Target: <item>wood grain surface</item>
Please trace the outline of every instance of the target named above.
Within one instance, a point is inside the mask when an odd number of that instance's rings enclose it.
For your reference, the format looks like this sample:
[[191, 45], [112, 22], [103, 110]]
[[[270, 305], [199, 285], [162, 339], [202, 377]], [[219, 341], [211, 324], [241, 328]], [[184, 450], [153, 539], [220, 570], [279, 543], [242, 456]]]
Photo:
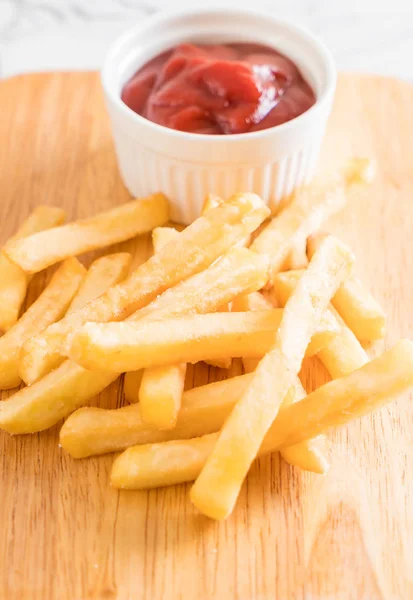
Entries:
[[[408, 600], [413, 598], [413, 413], [411, 397], [405, 396], [389, 407], [331, 434], [333, 449], [331, 471], [324, 477], [299, 472], [274, 455], [260, 459], [252, 468], [233, 515], [225, 523], [212, 522], [198, 515], [188, 499], [188, 486], [145, 492], [117, 492], [107, 485], [113, 456], [74, 461], [58, 447], [59, 426], [41, 434], [18, 437], [0, 434], [1, 517], [0, 522], [0, 598], [6, 600], [73, 600], [96, 599], [143, 600]], [[94, 74], [67, 73], [23, 76], [0, 83], [0, 175], [1, 179], [0, 234], [2, 244], [37, 203], [46, 203], [67, 208], [69, 218], [85, 216], [129, 199], [118, 174], [98, 77]], [[399, 81], [371, 76], [342, 75], [319, 169], [329, 169], [352, 153], [372, 155], [378, 163], [378, 177], [372, 188], [353, 194], [345, 211], [330, 227], [352, 246], [358, 258], [357, 271], [387, 311], [389, 327], [386, 346], [402, 336], [413, 337], [413, 87]], [[114, 385], [92, 402], [109, 408], [122, 405], [122, 388]], [[308, 391], [328, 378], [315, 359], [305, 370]], [[197, 385], [223, 375], [214, 369], [192, 368], [187, 385]], [[148, 235], [131, 244], [122, 244], [115, 248], [135, 248], [137, 264], [152, 252]], [[34, 277], [28, 298], [30, 304], [44, 284], [45, 274]], [[370, 351], [375, 355], [385, 347], [380, 343]]]

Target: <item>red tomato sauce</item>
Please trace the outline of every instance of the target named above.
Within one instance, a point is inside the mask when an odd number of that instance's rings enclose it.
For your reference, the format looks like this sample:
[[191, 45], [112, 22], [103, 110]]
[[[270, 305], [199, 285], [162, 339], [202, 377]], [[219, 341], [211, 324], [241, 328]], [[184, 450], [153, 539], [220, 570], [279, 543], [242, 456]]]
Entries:
[[182, 44], [155, 57], [138, 70], [123, 88], [121, 97], [127, 106], [140, 115], [160, 125], [185, 132], [220, 135], [253, 132], [273, 127], [291, 120], [308, 110], [316, 101], [315, 93], [294, 63], [273, 48], [253, 43], [232, 43], [223, 45], [202, 45]]

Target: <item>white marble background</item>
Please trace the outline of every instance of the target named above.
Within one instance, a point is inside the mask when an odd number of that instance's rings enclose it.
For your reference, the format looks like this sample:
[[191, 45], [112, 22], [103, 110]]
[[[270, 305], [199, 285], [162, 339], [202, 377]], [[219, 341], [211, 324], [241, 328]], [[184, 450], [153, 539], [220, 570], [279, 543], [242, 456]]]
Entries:
[[[4, 77], [24, 72], [59, 69], [99, 69], [109, 44], [119, 33], [153, 12], [178, 5], [206, 5], [204, 0], [64, 0], [0, 0], [0, 76]], [[308, 27], [323, 38], [332, 50], [340, 70], [360, 70], [395, 76], [413, 81], [413, 0], [254, 0], [253, 6], [265, 8], [280, 16], [288, 18]], [[224, 0], [219, 4], [238, 5], [252, 4], [244, 0]]]

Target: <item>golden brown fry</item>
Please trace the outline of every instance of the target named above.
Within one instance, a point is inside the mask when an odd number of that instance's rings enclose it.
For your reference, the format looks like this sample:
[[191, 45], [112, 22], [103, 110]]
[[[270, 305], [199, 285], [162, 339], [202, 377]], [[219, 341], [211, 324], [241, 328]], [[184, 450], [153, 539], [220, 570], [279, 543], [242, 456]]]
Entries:
[[[318, 473], [324, 473], [328, 470], [329, 464], [326, 454], [328, 444], [324, 438], [320, 437], [319, 439], [308, 442], [304, 442], [293, 447], [286, 448], [282, 455], [286, 462], [304, 469]], [[261, 293], [255, 292], [247, 295], [240, 296], [233, 301], [233, 310], [261, 310], [272, 306], [268, 299], [264, 297]], [[283, 402], [282, 407], [285, 407], [287, 402], [297, 401], [306, 395], [305, 391], [297, 377], [292, 388], [294, 393], [287, 395]], [[260, 359], [254, 358], [243, 357], [242, 361], [245, 373], [252, 373], [257, 367]], [[290, 295], [295, 286], [289, 291], [288, 296]], [[281, 305], [285, 306], [285, 302]]]
[[[409, 340], [401, 340], [390, 350], [351, 374], [323, 385], [302, 400], [280, 411], [270, 428], [259, 450], [259, 455], [278, 450], [314, 438], [336, 426], [344, 425], [357, 418], [364, 416], [394, 400], [413, 387], [413, 343]], [[115, 460], [112, 470], [111, 483], [114, 487], [128, 489], [142, 489], [175, 484], [193, 480], [198, 476], [211, 453], [218, 438], [217, 432], [199, 438], [162, 443], [146, 444], [129, 448]]]
[[[170, 429], [174, 427], [180, 407], [185, 384], [186, 368], [186, 362], [173, 365], [154, 367], [143, 371], [139, 389], [140, 414], [145, 422], [159, 429]], [[179, 233], [171, 228], [158, 228], [152, 232], [153, 245], [155, 253], [160, 251], [165, 244], [176, 238]]]
[[30, 337], [62, 317], [86, 275], [86, 271], [75, 257], [67, 260], [57, 269], [50, 282], [41, 294], [19, 320], [0, 340], [0, 389], [8, 389], [18, 386], [21, 381], [19, 374], [19, 356], [22, 345]]
[[10, 259], [28, 273], [34, 273], [68, 257], [121, 242], [146, 232], [168, 221], [169, 215], [168, 201], [163, 194], [155, 194], [146, 198], [129, 202], [89, 218], [77, 221], [34, 234], [20, 240], [11, 241], [5, 246], [4, 251]]
[[201, 214], [203, 215], [213, 208], [214, 208], [222, 204], [224, 201], [221, 197], [215, 194], [211, 193], [206, 196], [202, 209]]
[[[277, 414], [280, 406], [298, 373], [307, 347], [333, 294], [342, 281], [347, 277], [354, 259], [348, 249], [332, 238], [328, 238], [323, 243], [314, 256], [308, 268], [285, 306], [281, 322], [270, 351], [264, 357], [253, 374], [252, 382], [240, 399], [223, 427], [213, 451], [191, 491], [191, 498], [196, 507], [206, 515], [216, 519], [226, 518], [232, 511], [239, 493], [240, 488], [252, 462], [257, 454], [260, 445]], [[245, 424], [248, 424], [248, 436], [245, 435]]]
[[296, 191], [289, 205], [280, 212], [255, 239], [251, 246], [254, 251], [267, 254], [271, 258], [270, 281], [280, 271], [290, 251], [298, 241], [303, 239], [316, 232], [331, 215], [341, 210], [346, 205], [346, 189], [358, 181], [360, 173], [364, 168], [364, 163], [351, 161], [340, 175], [325, 183], [313, 183]]
[[[385, 315], [380, 306], [371, 294], [364, 286], [362, 282], [355, 276], [350, 276], [340, 287], [332, 300], [333, 305], [348, 326], [359, 340], [364, 341], [372, 341], [382, 339], [385, 334], [385, 328], [386, 320]], [[317, 236], [312, 236], [307, 245], [310, 258], [325, 237], [325, 233]]]
[[[318, 357], [334, 379], [348, 374], [364, 365], [369, 360], [367, 354], [355, 336], [332, 306], [327, 310], [335, 321], [340, 332], [318, 353]], [[284, 306], [302, 274], [302, 271], [289, 271], [291, 272], [279, 273], [274, 280], [274, 291], [280, 306]]]
[[[271, 310], [242, 313], [218, 313], [199, 315], [193, 315], [160, 321], [148, 320], [139, 322], [107, 323], [87, 323], [73, 337], [73, 344], [69, 354], [71, 359], [86, 368], [93, 370], [103, 370], [121, 373], [138, 369], [173, 364], [177, 362], [188, 362], [193, 363], [208, 359], [224, 358], [228, 355], [235, 357], [261, 357], [270, 350], [275, 341], [276, 334], [281, 321], [282, 309], [269, 309]], [[331, 324], [331, 319], [320, 317], [321, 327], [317, 329], [309, 351], [310, 356], [327, 344], [336, 333], [336, 326]]]
[[301, 269], [305, 269], [308, 265], [307, 250], [307, 241], [306, 237], [302, 237], [297, 239], [295, 243], [289, 252], [285, 261], [280, 270], [285, 271]]
[[244, 375], [191, 389], [184, 392], [176, 426], [173, 430], [160, 430], [148, 425], [142, 420], [138, 406], [132, 405], [113, 410], [90, 407], [81, 408], [68, 417], [60, 432], [60, 442], [63, 448], [76, 458], [123, 450], [133, 445], [165, 441], [176, 439], [188, 439], [219, 430], [251, 379], [251, 375]]
[[174, 429], [178, 413], [181, 405], [181, 401], [185, 383], [186, 363], [175, 364], [155, 367], [149, 369], [145, 369], [143, 373], [139, 394], [140, 411], [143, 421], [152, 426], [159, 429]]
[[137, 269], [123, 282], [112, 288], [95, 301], [89, 303], [83, 308], [67, 316], [34, 339], [30, 348], [31, 358], [31, 370], [26, 383], [32, 383], [60, 364], [63, 359], [59, 355], [65, 352], [65, 344], [70, 347], [70, 335], [83, 324], [90, 321], [101, 322], [125, 319], [135, 311], [147, 305], [168, 288], [205, 269], [239, 240], [255, 229], [268, 216], [268, 210], [255, 194], [238, 194], [222, 205], [210, 210], [206, 215], [196, 220], [160, 251]]
[[[88, 271], [80, 287], [72, 301], [66, 314], [77, 310], [83, 306], [88, 302], [94, 300], [105, 292], [113, 285], [123, 280], [127, 273], [131, 259], [130, 253], [119, 253], [102, 257], [93, 262]], [[33, 361], [32, 358], [32, 348], [36, 349], [37, 335], [32, 335], [25, 342], [20, 353], [20, 358], [19, 373], [22, 380], [27, 383], [33, 383], [32, 370]], [[60, 354], [49, 354], [50, 364], [52, 368], [60, 364]], [[51, 360], [53, 359], [57, 360], [57, 365]]]
[[69, 414], [84, 403], [91, 397], [99, 393], [118, 377], [112, 374], [102, 373], [92, 373], [67, 360], [45, 377], [31, 386], [25, 387], [20, 390], [9, 399], [0, 403], [0, 428], [10, 433], [17, 434], [31, 433], [47, 429]]
[[139, 371], [133, 371], [125, 373], [124, 380], [124, 390], [125, 400], [131, 404], [139, 403], [139, 392], [144, 370]]
[[[290, 464], [298, 467], [302, 469], [320, 474], [326, 473], [330, 467], [328, 457], [329, 447], [327, 439], [324, 435], [320, 435], [315, 438], [310, 440], [305, 440], [294, 445], [283, 448], [280, 452], [284, 460]], [[306, 397], [306, 392], [301, 383], [298, 377], [296, 377], [293, 386], [293, 393], [288, 393], [283, 402], [281, 409], [285, 409], [293, 403], [301, 400]]]
[[99, 297], [104, 293], [112, 286], [123, 280], [126, 276], [131, 262], [131, 254], [124, 252], [104, 256], [95, 260], [88, 269], [84, 280], [68, 309], [67, 314], [75, 311], [82, 307], [88, 302], [94, 300]]
[[[26, 294], [29, 277], [19, 266], [10, 261], [4, 253], [0, 251], [0, 332], [6, 331], [16, 323]], [[35, 209], [23, 223], [11, 240], [16, 240], [63, 223], [65, 216], [65, 212], [60, 208], [45, 206], [40, 206]]]
[[[132, 315], [131, 319], [146, 318], [161, 319], [182, 314], [213, 311], [221, 304], [228, 301], [235, 295], [260, 289], [267, 279], [267, 269], [268, 263], [265, 257], [253, 253], [246, 249], [238, 248], [230, 251], [204, 271], [195, 275], [166, 292], [150, 305]], [[7, 409], [3, 416], [4, 429], [16, 433], [24, 433], [40, 431], [54, 424], [87, 401], [92, 396], [99, 393], [111, 383], [117, 379], [118, 375], [97, 373], [86, 370], [67, 360], [56, 369], [28, 388], [17, 393], [7, 402]]]

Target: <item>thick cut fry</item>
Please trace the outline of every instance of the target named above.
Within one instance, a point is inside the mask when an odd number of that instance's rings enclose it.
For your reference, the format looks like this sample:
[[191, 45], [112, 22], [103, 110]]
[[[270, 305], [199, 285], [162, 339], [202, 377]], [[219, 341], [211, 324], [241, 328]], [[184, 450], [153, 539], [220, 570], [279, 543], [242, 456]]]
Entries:
[[[140, 412], [143, 420], [159, 429], [170, 429], [175, 426], [184, 390], [186, 371], [186, 363], [180, 363], [152, 368], [143, 371], [139, 389]], [[157, 228], [152, 234], [153, 248], [155, 253], [159, 252], [168, 242], [176, 238], [179, 233], [171, 228]]]
[[85, 276], [87, 270], [74, 258], [66, 260], [55, 273], [47, 287], [13, 327], [0, 339], [0, 389], [8, 389], [18, 386], [21, 381], [19, 374], [19, 356], [22, 344], [31, 336], [42, 330], [50, 324], [62, 317]]
[[4, 249], [9, 259], [19, 266], [28, 273], [34, 273], [68, 257], [121, 242], [151, 230], [155, 227], [163, 224], [168, 221], [169, 215], [168, 202], [164, 194], [155, 194], [146, 198], [129, 202], [93, 217], [77, 221], [34, 234], [23, 239], [9, 242]]
[[62, 359], [59, 355], [65, 352], [65, 344], [70, 347], [70, 335], [83, 324], [90, 321], [101, 322], [125, 319], [134, 312], [147, 305], [164, 291], [193, 275], [204, 270], [239, 240], [258, 227], [268, 214], [268, 210], [255, 194], [234, 195], [227, 203], [211, 210], [204, 216], [195, 221], [145, 263], [135, 270], [129, 278], [111, 289], [95, 301], [89, 303], [83, 308], [67, 316], [33, 340], [30, 350], [31, 356], [31, 366], [26, 383], [32, 383], [60, 364]]
[[[267, 310], [272, 308], [272, 304], [260, 292], [255, 292], [239, 296], [232, 301], [232, 312], [243, 312], [250, 311]], [[253, 372], [256, 368], [261, 358], [262, 357], [257, 358], [244, 356], [242, 360], [244, 370], [247, 374]]]
[[252, 250], [269, 255], [271, 260], [270, 273], [270, 282], [281, 269], [289, 253], [296, 243], [317, 231], [331, 215], [341, 210], [346, 205], [346, 188], [357, 182], [359, 178], [359, 171], [364, 170], [364, 164], [352, 161], [339, 176], [326, 183], [317, 184], [313, 183], [296, 191], [289, 205], [280, 212], [255, 239], [251, 246]]
[[139, 371], [133, 371], [125, 373], [124, 380], [124, 390], [125, 400], [131, 404], [139, 403], [139, 392], [144, 370]]
[[[0, 251], [0, 332], [6, 331], [17, 322], [22, 304], [26, 295], [29, 278], [27, 274], [17, 265], [10, 261], [4, 253]], [[65, 216], [65, 212], [60, 208], [44, 206], [40, 206], [35, 209], [23, 223], [11, 240], [16, 240], [32, 234], [55, 226], [63, 223]]]
[[[304, 442], [293, 447], [285, 449], [285, 453], [282, 453], [283, 458], [289, 463], [304, 469], [318, 473], [325, 473], [330, 465], [326, 456], [327, 443], [325, 439], [321, 438], [310, 442]], [[237, 297], [233, 302], [233, 310], [248, 310], [255, 311], [264, 309], [272, 306], [268, 299], [258, 292], [255, 292], [250, 294]], [[286, 401], [296, 401], [302, 398], [306, 395], [305, 391], [297, 377], [294, 383], [294, 394], [288, 394], [284, 400], [283, 407], [286, 405]], [[242, 358], [245, 373], [252, 373], [257, 367], [260, 359], [247, 357]], [[282, 305], [283, 307], [290, 294], [295, 287], [296, 281], [290, 290], [289, 288], [288, 295]], [[334, 337], [331, 342], [327, 344], [328, 348], [334, 341]]]
[[99, 297], [104, 293], [112, 286], [120, 282], [126, 277], [131, 261], [131, 254], [124, 252], [104, 256], [95, 260], [91, 265], [88, 270], [84, 280], [72, 302], [67, 312], [68, 314], [77, 310], [82, 307], [88, 302], [94, 300]]
[[[324, 435], [320, 435], [315, 438], [310, 440], [305, 440], [297, 444], [283, 448], [280, 453], [284, 460], [290, 464], [306, 470], [320, 474], [326, 473], [329, 468], [328, 452], [329, 448], [328, 441]], [[288, 393], [283, 402], [281, 409], [286, 408], [293, 403], [301, 400], [306, 396], [306, 392], [297, 376], [292, 387], [294, 393]]]
[[[132, 315], [131, 319], [151, 318], [156, 320], [189, 313], [214, 311], [223, 303], [227, 302], [237, 295], [260, 289], [267, 278], [267, 269], [268, 263], [265, 257], [253, 253], [245, 249], [238, 248], [232, 250], [208, 268], [166, 292], [150, 305]], [[92, 396], [100, 392], [111, 383], [117, 379], [117, 375], [109, 374], [100, 374], [86, 370], [67, 360], [57, 369], [25, 390], [20, 391], [7, 401], [7, 430], [16, 433], [24, 433], [40, 431], [54, 424], [83, 404]]]
[[201, 214], [203, 215], [213, 208], [215, 208], [220, 205], [224, 202], [223, 198], [215, 194], [210, 193], [206, 196], [202, 209]]
[[[215, 194], [209, 193], [205, 199], [203, 207], [201, 213], [202, 215], [223, 203], [224, 201], [221, 197]], [[206, 361], [209, 365], [225, 369], [229, 369], [231, 365], [232, 360], [228, 357], [229, 358], [218, 359], [214, 361]], [[219, 307], [219, 312], [228, 312], [230, 308], [228, 304]], [[245, 246], [244, 240], [236, 245]]]
[[63, 448], [76, 458], [81, 458], [93, 455], [123, 450], [133, 445], [159, 442], [177, 439], [187, 439], [218, 431], [222, 426], [237, 401], [251, 380], [251, 375], [244, 375], [198, 387], [184, 392], [180, 411], [178, 415], [176, 426], [173, 430], [159, 430], [145, 423], [142, 419], [138, 406], [132, 405], [113, 410], [90, 407], [81, 408], [68, 417], [60, 432], [60, 442]]
[[300, 368], [308, 343], [319, 325], [320, 319], [337, 288], [348, 275], [354, 259], [348, 249], [333, 238], [328, 238], [321, 245], [287, 303], [272, 347], [259, 364], [253, 375], [252, 382], [232, 411], [222, 430], [212, 453], [191, 491], [191, 498], [196, 507], [206, 515], [216, 519], [226, 518], [231, 512], [234, 506], [244, 479], [264, 437], [276, 416], [282, 402], [293, 383]]
[[180, 406], [185, 383], [186, 363], [180, 363], [167, 366], [161, 366], [150, 369], [144, 371], [139, 392], [140, 410], [143, 421], [159, 429], [172, 429], [176, 426], [176, 421]]
[[[366, 364], [369, 360], [367, 354], [354, 334], [347, 326], [339, 315], [331, 305], [328, 310], [333, 318], [336, 322], [340, 332], [318, 353], [318, 357], [334, 379], [348, 374]], [[276, 276], [274, 280], [274, 291], [280, 306], [284, 306], [297, 284], [297, 283], [303, 272], [299, 271], [289, 271], [291, 272], [281, 273]]]
[[[269, 309], [271, 310], [242, 313], [219, 313], [189, 316], [159, 321], [130, 322], [101, 324], [91, 323], [84, 325], [73, 337], [73, 344], [69, 354], [71, 359], [86, 368], [93, 370], [105, 370], [119, 373], [145, 368], [173, 364], [177, 361], [194, 363], [212, 358], [233, 357], [261, 357], [274, 346], [276, 334], [282, 318], [282, 309]], [[336, 326], [331, 324], [331, 320], [323, 317], [309, 350], [310, 355], [317, 352], [332, 339], [336, 332]]]
[[[377, 302], [359, 279], [354, 276], [350, 276], [340, 287], [332, 300], [333, 305], [348, 326], [359, 340], [364, 341], [372, 341], [382, 339], [385, 334], [386, 319], [383, 310]], [[308, 252], [311, 257], [325, 237], [325, 233], [309, 238], [308, 247]]]
[[[364, 416], [396, 399], [413, 387], [413, 343], [409, 340], [401, 340], [390, 350], [351, 374], [323, 385], [302, 400], [280, 411], [265, 437], [259, 451], [259, 455], [274, 451], [308, 440], [326, 432], [332, 427], [344, 425], [355, 419]], [[115, 460], [111, 475], [111, 483], [114, 487], [128, 489], [144, 489], [192, 481], [198, 476], [213, 450], [219, 435], [213, 433], [199, 438], [162, 443], [146, 444], [129, 448]]]
[[290, 251], [287, 257], [280, 270], [285, 271], [301, 269], [305, 269], [308, 265], [307, 250], [307, 237], [303, 237], [297, 239]]
[[26, 387], [20, 390], [9, 399], [0, 403], [0, 428], [14, 434], [32, 433], [49, 428], [84, 403], [91, 397], [99, 393], [118, 377], [104, 373], [92, 373], [67, 360], [55, 370], [42, 379], [31, 386]]

